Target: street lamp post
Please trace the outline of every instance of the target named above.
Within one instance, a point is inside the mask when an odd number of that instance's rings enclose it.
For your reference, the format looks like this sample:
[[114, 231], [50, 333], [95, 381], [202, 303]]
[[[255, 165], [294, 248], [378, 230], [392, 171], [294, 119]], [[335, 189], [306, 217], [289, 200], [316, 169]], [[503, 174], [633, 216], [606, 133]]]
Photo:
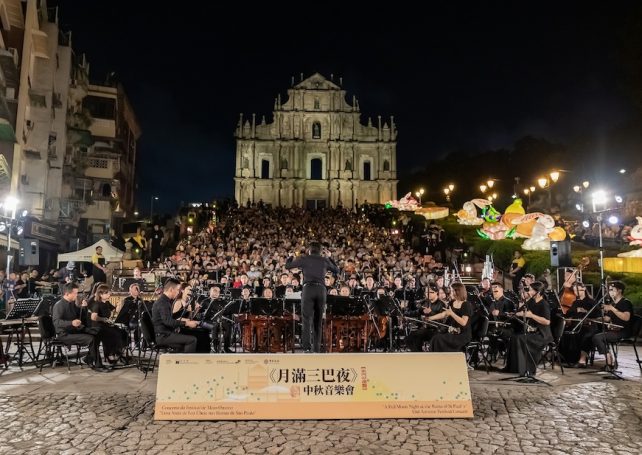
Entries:
[[7, 252], [6, 275], [7, 280], [10, 274], [11, 250], [11, 237], [13, 221], [15, 220], [16, 210], [18, 201], [15, 197], [9, 196], [6, 199], [4, 204], [5, 214], [6, 216], [7, 211], [11, 211], [11, 220], [8, 224], [7, 229]]
[[421, 199], [421, 198], [424, 193], [425, 192], [423, 188], [422, 188], [415, 192], [415, 194], [418, 199], [419, 204], [420, 208], [422, 204]]
[[529, 188], [525, 188], [523, 191], [526, 196], [528, 196], [528, 204], [530, 207], [531, 201], [531, 190]]
[[557, 182], [561, 174], [557, 171], [551, 171], [548, 176], [539, 178], [537, 182], [541, 189], [547, 189], [548, 195], [548, 207], [549, 213], [552, 212], [552, 193], [551, 188], [552, 184]]
[[447, 187], [443, 188], [443, 191], [446, 197], [446, 201], [449, 202], [451, 201], [451, 196], [453, 193], [455, 186], [454, 184], [449, 184]]
[[159, 200], [159, 197], [155, 196], [152, 195], [150, 199], [150, 223], [154, 224], [153, 223], [153, 212], [154, 200]]
[[573, 191], [579, 195], [580, 201], [576, 206], [577, 207], [579, 211], [584, 212], [584, 200], [583, 193], [586, 188], [587, 190], [590, 184], [589, 181], [584, 181], [583, 180], [582, 185], [576, 185], [573, 187]]

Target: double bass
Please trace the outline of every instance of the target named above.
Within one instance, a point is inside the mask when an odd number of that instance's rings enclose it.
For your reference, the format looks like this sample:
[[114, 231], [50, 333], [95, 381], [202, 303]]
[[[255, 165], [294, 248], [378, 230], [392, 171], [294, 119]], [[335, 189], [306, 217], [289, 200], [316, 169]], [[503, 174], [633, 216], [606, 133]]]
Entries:
[[580, 262], [578, 266], [565, 280], [562, 287], [562, 291], [559, 299], [561, 308], [563, 314], [567, 313], [577, 298], [575, 293], [572, 288], [572, 285], [576, 282], [577, 278], [577, 274], [581, 271], [588, 265], [590, 261], [588, 257], [583, 257]]

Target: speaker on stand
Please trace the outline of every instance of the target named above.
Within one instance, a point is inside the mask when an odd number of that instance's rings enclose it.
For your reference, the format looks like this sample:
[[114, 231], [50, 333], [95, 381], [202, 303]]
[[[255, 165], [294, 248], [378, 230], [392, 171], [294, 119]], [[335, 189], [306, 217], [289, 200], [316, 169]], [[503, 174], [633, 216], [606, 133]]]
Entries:
[[571, 243], [569, 239], [561, 241], [550, 241], [550, 259], [552, 267], [572, 267], [571, 247]]

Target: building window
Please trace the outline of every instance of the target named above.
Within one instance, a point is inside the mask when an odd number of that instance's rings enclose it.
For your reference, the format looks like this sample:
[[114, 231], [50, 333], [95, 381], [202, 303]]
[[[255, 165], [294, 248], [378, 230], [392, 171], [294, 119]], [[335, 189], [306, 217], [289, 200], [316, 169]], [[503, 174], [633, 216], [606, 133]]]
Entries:
[[112, 98], [107, 98], [88, 95], [82, 100], [83, 108], [88, 110], [90, 114], [93, 118], [107, 119], [114, 120], [115, 118], [116, 100]]
[[101, 190], [101, 196], [105, 198], [111, 197], [112, 192], [111, 189], [111, 185], [107, 183], [106, 183], [102, 185]]
[[369, 161], [364, 161], [363, 166], [363, 180], [371, 180], [371, 162]]
[[311, 171], [310, 176], [311, 180], [321, 180], [322, 178], [322, 159], [318, 158], [315, 158], [310, 161]]
[[320, 139], [321, 137], [321, 126], [319, 122], [314, 122], [313, 125], [312, 129], [312, 133], [313, 139]]
[[388, 160], [384, 160], [383, 166], [383, 170], [386, 171], [390, 171], [390, 164]]
[[261, 163], [261, 178], [264, 179], [269, 179], [270, 177], [270, 164], [269, 160], [262, 160]]
[[320, 110], [320, 102], [318, 98], [315, 98], [314, 101], [314, 109], [316, 110]]

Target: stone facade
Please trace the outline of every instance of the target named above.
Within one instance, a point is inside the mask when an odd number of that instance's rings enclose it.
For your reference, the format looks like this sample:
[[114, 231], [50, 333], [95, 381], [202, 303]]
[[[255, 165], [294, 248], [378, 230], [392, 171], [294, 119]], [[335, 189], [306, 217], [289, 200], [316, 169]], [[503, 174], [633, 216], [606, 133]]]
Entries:
[[272, 122], [267, 124], [264, 117], [258, 124], [255, 115], [244, 121], [242, 113], [235, 133], [236, 147], [235, 197], [239, 204], [262, 201], [267, 204], [286, 207], [303, 206], [310, 208], [342, 205], [351, 208], [357, 203], [381, 203], [397, 197], [396, 142], [397, 132], [393, 117], [386, 123], [379, 116], [375, 126], [369, 118], [367, 125], [361, 123], [359, 105], [355, 97], [350, 105], [346, 100], [346, 90], [317, 73], [288, 89], [288, 100], [282, 104], [279, 94], [275, 102]]

